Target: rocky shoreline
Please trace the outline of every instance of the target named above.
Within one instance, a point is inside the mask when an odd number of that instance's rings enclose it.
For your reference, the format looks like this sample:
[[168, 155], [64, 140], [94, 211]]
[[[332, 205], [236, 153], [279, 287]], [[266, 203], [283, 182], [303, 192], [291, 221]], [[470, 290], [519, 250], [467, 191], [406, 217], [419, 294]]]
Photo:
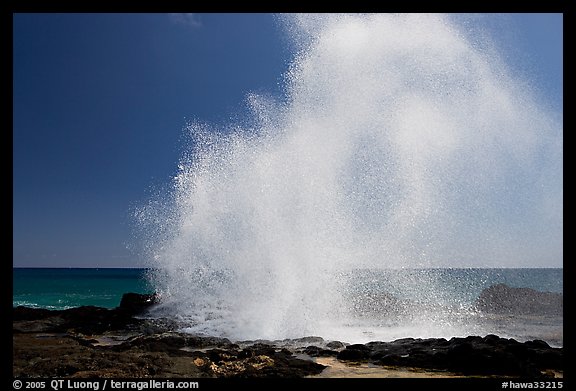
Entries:
[[370, 368], [404, 369], [410, 368], [448, 376], [481, 377], [499, 376], [510, 377], [546, 378], [563, 377], [563, 348], [552, 347], [540, 340], [521, 342], [492, 335], [445, 339], [441, 338], [420, 339], [406, 338], [390, 342], [371, 342], [364, 344], [349, 344], [338, 341], [327, 341], [319, 337], [308, 337], [278, 341], [253, 341], [233, 342], [225, 338], [193, 335], [178, 332], [168, 321], [143, 319], [136, 316], [155, 303], [155, 295], [125, 294], [118, 308], [80, 307], [61, 311], [13, 307], [13, 376], [21, 378], [111, 378], [298, 378], [319, 376], [328, 367], [320, 362], [336, 362], [352, 367], [365, 364]]

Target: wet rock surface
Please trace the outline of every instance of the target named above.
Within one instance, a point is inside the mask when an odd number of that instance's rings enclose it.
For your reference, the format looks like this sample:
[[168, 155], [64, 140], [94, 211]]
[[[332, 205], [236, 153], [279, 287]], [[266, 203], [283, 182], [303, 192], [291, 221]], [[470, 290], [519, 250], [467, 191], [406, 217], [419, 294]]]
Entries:
[[446, 370], [471, 375], [505, 375], [535, 377], [545, 376], [546, 370], [563, 370], [563, 349], [550, 347], [546, 342], [537, 340], [521, 343], [513, 339], [502, 338], [495, 335], [488, 335], [484, 337], [472, 336], [464, 338], [452, 338], [448, 340], [442, 338], [422, 339], [407, 338], [389, 342], [372, 342], [365, 344], [348, 346], [338, 354], [337, 359], [351, 361], [367, 361], [374, 364]]
[[315, 336], [275, 341], [258, 340], [233, 342], [225, 338], [178, 333], [169, 321], [145, 319], [137, 316], [154, 304], [154, 296], [131, 296], [122, 306], [112, 310], [96, 307], [82, 307], [59, 311], [19, 307], [13, 308], [13, 377], [68, 377], [72, 378], [97, 377], [156, 378], [179, 377], [195, 378], [212, 377], [305, 377], [320, 374], [326, 367], [315, 362], [315, 358], [333, 357], [344, 363], [368, 363], [379, 366], [412, 367], [458, 373], [473, 376], [505, 375], [510, 376], [545, 377], [563, 371], [563, 349], [551, 347], [544, 341], [535, 340], [522, 343], [493, 335], [446, 339], [441, 338], [427, 339], [405, 338], [390, 342], [371, 342], [364, 344], [349, 344], [338, 341], [327, 341]]
[[123, 298], [121, 306], [112, 310], [96, 307], [82, 307], [55, 311], [17, 307], [13, 309], [13, 377], [87, 377], [164, 378], [181, 377], [192, 378], [215, 377], [302, 377], [320, 373], [326, 367], [313, 361], [296, 357], [290, 350], [269, 344], [246, 342], [242, 347], [224, 338], [192, 335], [173, 331], [170, 322], [145, 319], [135, 317], [154, 303], [153, 296], [129, 296], [126, 302]]

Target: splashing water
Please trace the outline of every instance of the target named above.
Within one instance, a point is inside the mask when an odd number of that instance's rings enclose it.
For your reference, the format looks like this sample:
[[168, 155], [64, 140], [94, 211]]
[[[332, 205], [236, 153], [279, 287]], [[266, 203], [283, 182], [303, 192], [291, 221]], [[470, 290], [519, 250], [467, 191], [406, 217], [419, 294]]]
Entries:
[[[281, 103], [254, 94], [247, 96], [253, 115], [250, 126], [233, 124], [223, 132], [201, 123], [190, 124], [191, 146], [182, 158], [171, 194], [140, 209], [138, 215], [149, 236], [147, 249], [154, 271], [151, 277], [163, 300], [162, 309], [182, 319], [193, 331], [239, 338], [282, 338], [315, 335], [362, 339], [349, 333], [356, 321], [371, 310], [387, 313], [371, 324], [374, 330], [398, 319], [388, 315], [395, 311], [403, 320], [403, 336], [462, 332], [457, 313], [462, 303], [452, 302], [448, 311], [438, 311], [436, 305], [451, 302], [433, 277], [409, 274], [385, 282], [399, 291], [399, 299], [381, 293], [375, 309], [366, 304], [376, 296], [369, 280], [350, 277], [355, 270], [458, 266], [517, 266], [548, 255], [549, 248], [562, 248], [562, 124], [541, 106], [526, 84], [516, 80], [488, 42], [474, 42], [447, 15], [293, 15], [282, 18], [299, 47], [285, 78], [285, 98]], [[413, 303], [402, 307], [402, 299]]]

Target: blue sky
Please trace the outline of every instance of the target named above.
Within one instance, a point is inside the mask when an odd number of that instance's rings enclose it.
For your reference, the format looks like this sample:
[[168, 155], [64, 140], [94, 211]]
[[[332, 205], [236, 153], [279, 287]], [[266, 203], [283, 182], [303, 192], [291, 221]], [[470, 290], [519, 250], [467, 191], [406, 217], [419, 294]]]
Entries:
[[[288, 70], [292, 48], [275, 16], [268, 14], [25, 14], [13, 16], [13, 265], [17, 267], [130, 267], [144, 264], [134, 248], [134, 224], [132, 212], [156, 191], [167, 186], [177, 171], [178, 161], [183, 151], [183, 129], [191, 119], [224, 125], [244, 116], [246, 94], [253, 92], [282, 97], [282, 74]], [[465, 18], [488, 29], [512, 69], [532, 84], [545, 103], [561, 114], [563, 109], [563, 14], [517, 14], [495, 15], [481, 14]]]

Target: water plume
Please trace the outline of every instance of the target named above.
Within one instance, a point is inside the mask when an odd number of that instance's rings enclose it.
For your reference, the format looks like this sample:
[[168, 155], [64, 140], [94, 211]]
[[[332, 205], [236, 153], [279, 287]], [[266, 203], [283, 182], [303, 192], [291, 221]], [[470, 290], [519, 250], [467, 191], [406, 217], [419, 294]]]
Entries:
[[[282, 338], [312, 335], [360, 340], [364, 337], [349, 331], [369, 308], [361, 305], [374, 297], [374, 281], [353, 276], [359, 270], [484, 266], [500, 267], [528, 265], [551, 256], [562, 256], [562, 125], [553, 112], [546, 110], [528, 83], [515, 77], [489, 41], [472, 36], [450, 16], [436, 14], [306, 15], [282, 15], [282, 24], [293, 39], [295, 54], [285, 78], [284, 96], [278, 99], [248, 93], [251, 116], [222, 130], [198, 121], [188, 125], [190, 141], [179, 163], [171, 192], [139, 209], [138, 218], [148, 234], [146, 251], [154, 271], [151, 277], [162, 298], [164, 310], [182, 319], [190, 330], [236, 338]], [[378, 286], [381, 301], [393, 290], [403, 323], [403, 336], [433, 336], [438, 333], [467, 333], [471, 326], [458, 323], [457, 311], [467, 306], [452, 302], [434, 278], [409, 273]], [[384, 330], [393, 320], [379, 306], [380, 317], [371, 330]], [[436, 311], [437, 305], [448, 305], [446, 311]]]

